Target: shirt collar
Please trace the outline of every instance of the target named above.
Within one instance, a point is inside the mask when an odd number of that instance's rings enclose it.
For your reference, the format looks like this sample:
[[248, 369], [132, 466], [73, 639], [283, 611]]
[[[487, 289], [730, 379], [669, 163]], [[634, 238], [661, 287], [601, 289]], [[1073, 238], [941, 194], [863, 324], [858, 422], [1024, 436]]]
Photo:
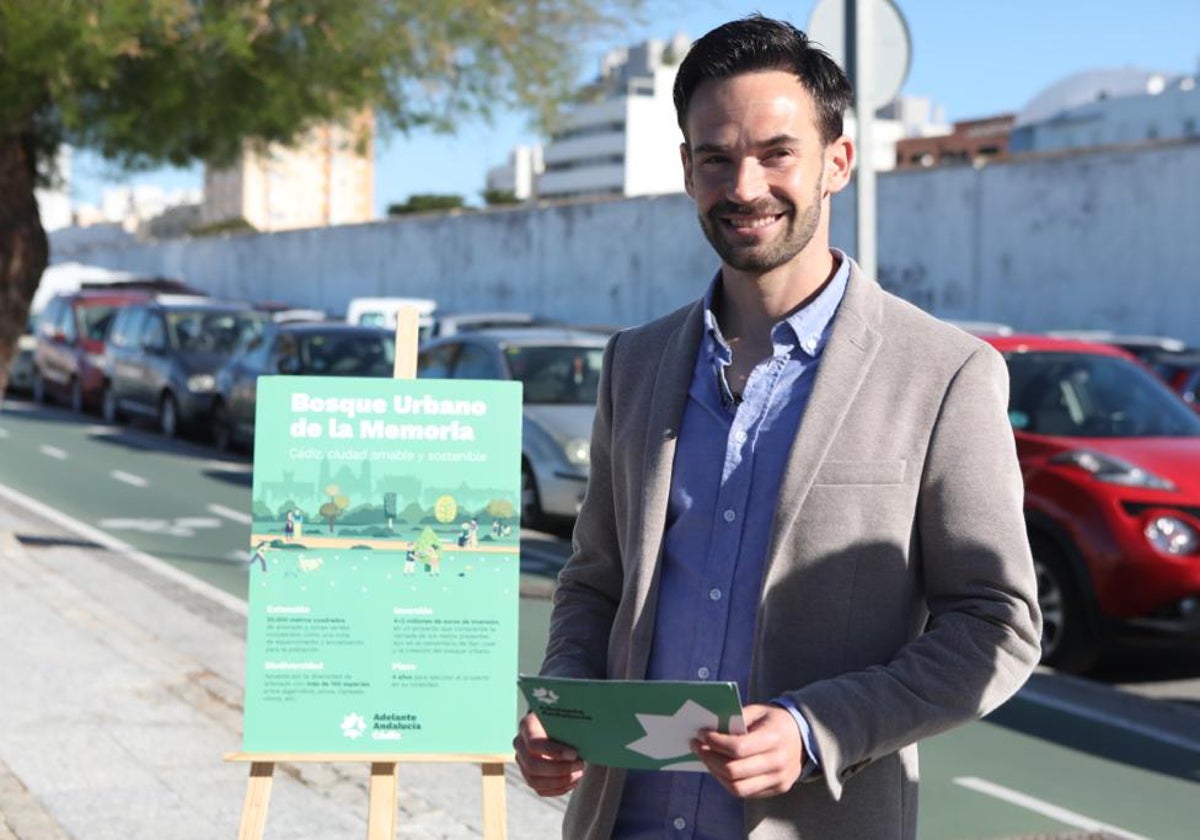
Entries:
[[[775, 343], [781, 343], [782, 336], [779, 331], [786, 326], [794, 340], [785, 343], [794, 343], [810, 357], [818, 356], [827, 342], [830, 324], [844, 295], [850, 272], [850, 261], [845, 253], [837, 248], [829, 249], [840, 262], [833, 276], [818, 295], [806, 305], [775, 325], [772, 332]], [[704, 321], [706, 332], [713, 343], [715, 352], [723, 361], [728, 362], [732, 354], [721, 332], [712, 306], [722, 273], [718, 270], [710, 282], [703, 299], [704, 307]]]

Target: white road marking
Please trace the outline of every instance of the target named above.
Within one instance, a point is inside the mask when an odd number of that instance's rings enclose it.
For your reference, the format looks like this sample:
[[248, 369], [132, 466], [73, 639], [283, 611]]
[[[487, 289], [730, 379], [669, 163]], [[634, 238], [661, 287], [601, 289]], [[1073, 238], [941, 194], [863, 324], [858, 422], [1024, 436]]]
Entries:
[[113, 479], [129, 484], [136, 487], [146, 487], [149, 483], [147, 479], [119, 470], [113, 470], [110, 474]]
[[211, 459], [204, 462], [204, 469], [215, 470], [230, 473], [245, 474], [252, 473], [253, 468], [251, 464], [238, 461], [224, 461]]
[[248, 613], [246, 602], [212, 585], [174, 567], [159, 558], [141, 551], [90, 525], [73, 518], [54, 508], [0, 483], [0, 497], [19, 505], [89, 540], [116, 552], [145, 567], [244, 616]]
[[217, 504], [209, 504], [206, 508], [209, 512], [225, 518], [237, 523], [249, 525], [253, 522], [253, 518], [248, 514], [241, 511], [234, 510]]
[[125, 519], [117, 518], [101, 520], [98, 527], [119, 530], [133, 530], [156, 534], [163, 534], [179, 537], [194, 537], [196, 530], [218, 528], [222, 523], [218, 519], [206, 517], [181, 517], [173, 520], [146, 518], [129, 518]]
[[43, 445], [39, 447], [39, 451], [48, 456], [60, 460], [66, 460], [68, 457], [68, 453], [64, 450], [48, 445]]
[[1150, 840], [1145, 837], [1093, 819], [1045, 801], [986, 780], [973, 777], [958, 777], [953, 780], [956, 784], [986, 795], [1002, 800], [1058, 821], [1084, 830], [1101, 832], [1125, 840]]
[[235, 550], [225, 554], [225, 559], [226, 559], [240, 563], [248, 563], [251, 558], [251, 553], [245, 550], [243, 551]]

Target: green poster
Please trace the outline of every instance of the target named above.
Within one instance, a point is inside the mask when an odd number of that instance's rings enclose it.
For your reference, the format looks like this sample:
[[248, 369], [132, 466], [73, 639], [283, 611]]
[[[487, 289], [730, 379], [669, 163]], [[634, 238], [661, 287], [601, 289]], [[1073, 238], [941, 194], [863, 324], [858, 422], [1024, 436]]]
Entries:
[[383, 753], [510, 753], [515, 723], [519, 577], [519, 471], [521, 444], [521, 391], [519, 383], [470, 381], [275, 376], [258, 379], [243, 748], [246, 752]]
[[550, 738], [574, 747], [584, 760], [595, 764], [643, 770], [703, 771], [707, 770], [691, 751], [690, 742], [698, 731], [745, 732], [744, 722], [737, 684], [727, 682], [585, 680], [521, 675], [518, 681], [531, 711], [535, 712]]

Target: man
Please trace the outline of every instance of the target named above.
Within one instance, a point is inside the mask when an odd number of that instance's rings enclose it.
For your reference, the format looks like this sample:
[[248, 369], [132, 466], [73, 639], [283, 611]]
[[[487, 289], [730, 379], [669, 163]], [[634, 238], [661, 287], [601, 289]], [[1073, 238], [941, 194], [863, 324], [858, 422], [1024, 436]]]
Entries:
[[692, 747], [710, 773], [630, 772], [582, 764], [570, 748], [549, 740], [535, 715], [525, 716], [514, 744], [526, 781], [543, 796], [575, 791], [564, 821], [564, 837], [912, 838], [916, 835], [917, 740], [988, 713], [1021, 686], [1039, 658], [1040, 617], [1022, 511], [1023, 490], [1007, 416], [1007, 377], [1003, 361], [989, 346], [886, 293], [829, 243], [829, 203], [849, 180], [855, 150], [841, 128], [851, 89], [836, 65], [789, 24], [754, 16], [720, 26], [696, 42], [680, 67], [675, 88], [685, 185], [721, 266], [703, 299], [661, 319], [615, 335], [606, 351], [593, 437], [590, 483], [575, 529], [575, 553], [560, 575], [543, 674], [587, 678], [736, 680], [745, 703], [746, 735], [699, 734]]

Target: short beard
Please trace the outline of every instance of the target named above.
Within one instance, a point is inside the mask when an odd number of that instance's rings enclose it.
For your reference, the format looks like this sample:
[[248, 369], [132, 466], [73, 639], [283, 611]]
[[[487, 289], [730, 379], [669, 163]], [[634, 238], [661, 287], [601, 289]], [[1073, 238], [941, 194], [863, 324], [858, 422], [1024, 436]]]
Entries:
[[[701, 228], [706, 238], [725, 264], [736, 270], [761, 274], [769, 272], [790, 262], [810, 244], [821, 220], [821, 201], [823, 185], [818, 181], [812, 202], [798, 216], [796, 205], [777, 199], [769, 199], [754, 205], [740, 205], [726, 201], [719, 202], [706, 213], [698, 216]], [[755, 214], [779, 213], [782, 209], [787, 227], [777, 240], [756, 246], [746, 247], [734, 245], [723, 235], [724, 224], [720, 217], [736, 213]]]

